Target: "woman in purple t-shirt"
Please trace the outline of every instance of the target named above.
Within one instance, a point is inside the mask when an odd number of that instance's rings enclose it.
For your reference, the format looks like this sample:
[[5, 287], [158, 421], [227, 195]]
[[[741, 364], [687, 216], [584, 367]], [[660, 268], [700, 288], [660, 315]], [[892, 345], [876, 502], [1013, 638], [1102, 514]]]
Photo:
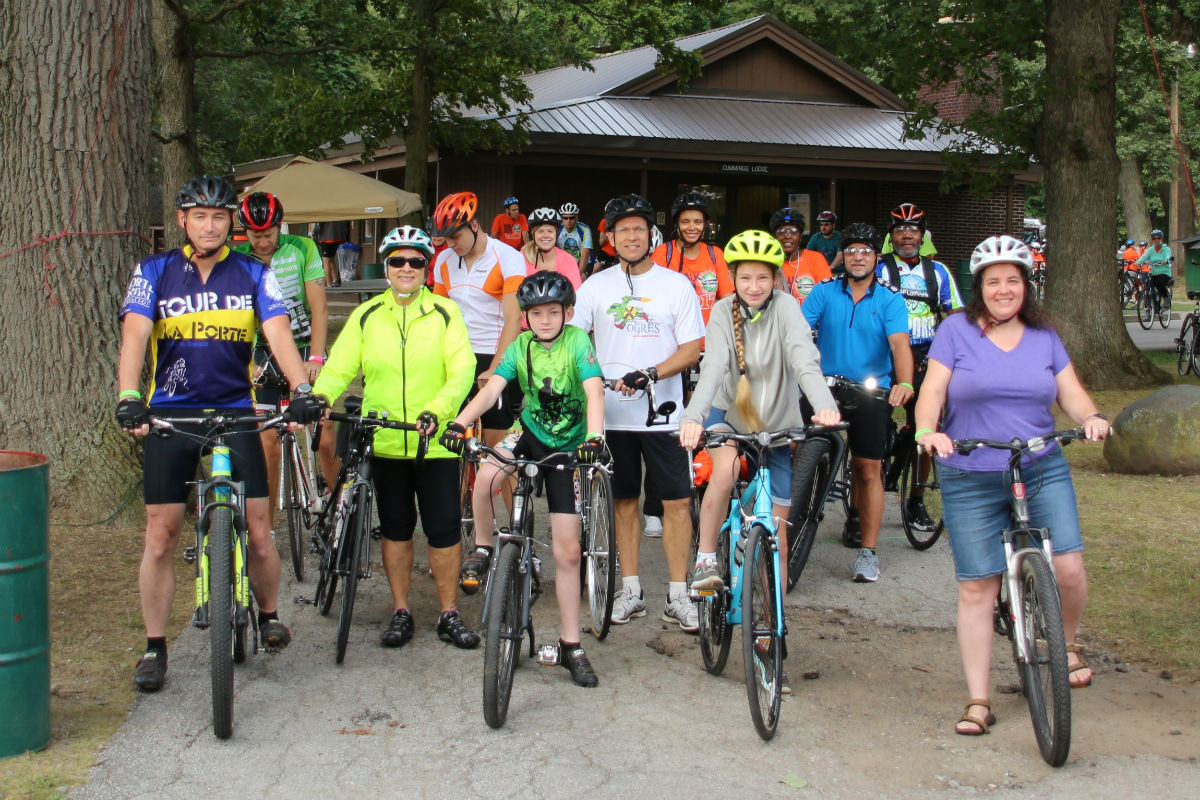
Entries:
[[[973, 296], [964, 313], [950, 317], [940, 326], [929, 353], [928, 369], [916, 407], [917, 443], [939, 455], [938, 473], [959, 590], [957, 622], [959, 643], [970, 699], [954, 730], [961, 735], [982, 735], [994, 721], [989, 704], [994, 605], [1005, 566], [1000, 531], [1009, 524], [1009, 499], [1003, 483], [1008, 452], [982, 448], [965, 457], [954, 452], [953, 440], [978, 437], [995, 440], [1028, 439], [1054, 430], [1051, 406], [1057, 401], [1066, 414], [1084, 427], [1089, 439], [1103, 439], [1110, 428], [1079, 380], [1061, 341], [1028, 288], [1033, 267], [1032, 254], [1023, 242], [1008, 236], [993, 236], [981, 243], [972, 254]], [[1088, 686], [1094, 677], [1075, 644], [1076, 631], [1088, 597], [1075, 495], [1068, 466], [1060, 448], [1055, 445], [1036, 455], [1037, 467], [1026, 473], [1032, 524], [1051, 529], [1054, 564], [1062, 597], [1062, 611], [1072, 689]], [[942, 410], [946, 414], [938, 432]]]

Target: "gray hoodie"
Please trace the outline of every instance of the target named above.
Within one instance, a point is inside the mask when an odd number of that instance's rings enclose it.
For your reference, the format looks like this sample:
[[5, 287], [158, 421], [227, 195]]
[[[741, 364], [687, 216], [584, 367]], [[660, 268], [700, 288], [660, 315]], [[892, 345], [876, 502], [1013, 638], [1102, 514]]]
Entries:
[[[822, 375], [818, 351], [812, 339], [810, 327], [792, 296], [776, 289], [770, 304], [758, 321], [743, 321], [744, 348], [752, 399], [766, 429], [771, 431], [804, 426], [800, 406], [801, 388], [815, 410], [836, 409], [836, 405]], [[706, 331], [705, 351], [698, 383], [682, 416], [682, 421], [704, 424], [712, 406], [725, 409], [727, 422], [738, 432], [750, 432], [749, 426], [737, 411], [734, 402], [739, 376], [734, 338], [732, 306], [737, 294], [731, 294], [713, 304]]]

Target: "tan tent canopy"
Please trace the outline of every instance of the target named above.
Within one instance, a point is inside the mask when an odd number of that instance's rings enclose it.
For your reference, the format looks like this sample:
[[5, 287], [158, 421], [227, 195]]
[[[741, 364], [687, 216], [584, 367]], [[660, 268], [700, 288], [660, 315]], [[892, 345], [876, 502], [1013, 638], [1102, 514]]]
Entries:
[[298, 156], [243, 191], [243, 195], [256, 191], [269, 192], [281, 199], [285, 212], [284, 221], [291, 223], [307, 223], [361, 219], [398, 218], [422, 209], [421, 198], [417, 195], [349, 170], [316, 162], [302, 156]]

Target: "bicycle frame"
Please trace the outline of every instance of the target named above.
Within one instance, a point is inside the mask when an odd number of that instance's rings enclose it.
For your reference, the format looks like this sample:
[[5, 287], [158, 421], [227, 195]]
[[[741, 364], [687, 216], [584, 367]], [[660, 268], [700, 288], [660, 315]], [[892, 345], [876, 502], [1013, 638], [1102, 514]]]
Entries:
[[[493, 598], [492, 588], [495, 584], [494, 578], [499, 560], [498, 555], [507, 542], [518, 542], [522, 548], [519, 571], [522, 577], [521, 631], [531, 630], [531, 611], [534, 599], [533, 584], [533, 538], [524, 534], [526, 515], [533, 495], [537, 466], [526, 462], [517, 469], [517, 485], [513, 493], [513, 506], [509, 525], [501, 528], [496, 534], [496, 543], [493, 550], [494, 555], [489, 564], [487, 586], [484, 595], [480, 619], [486, 621]], [[531, 634], [530, 641], [530, 655], [534, 650], [535, 644]]]
[[210, 566], [208, 533], [210, 516], [216, 509], [228, 508], [233, 516], [233, 562], [236, 602], [243, 609], [249, 608], [250, 592], [247, 564], [247, 536], [244, 509], [244, 483], [232, 481], [230, 451], [223, 441], [212, 447], [211, 479], [197, 484], [196, 567], [195, 590], [196, 613], [193, 624], [199, 628], [208, 628], [208, 606], [210, 598]]

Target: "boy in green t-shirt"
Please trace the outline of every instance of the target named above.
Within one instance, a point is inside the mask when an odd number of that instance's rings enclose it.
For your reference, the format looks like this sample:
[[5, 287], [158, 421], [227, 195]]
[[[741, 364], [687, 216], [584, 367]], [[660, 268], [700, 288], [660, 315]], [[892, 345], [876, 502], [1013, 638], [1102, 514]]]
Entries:
[[[511, 435], [496, 447], [519, 457], [540, 460], [555, 452], [575, 452], [578, 461], [592, 464], [603, 450], [604, 397], [603, 374], [589, 337], [582, 329], [566, 325], [574, 313], [575, 293], [570, 283], [562, 274], [541, 270], [525, 278], [515, 294], [529, 328], [510, 345], [489, 381], [446, 428], [440, 444], [455, 452], [462, 453], [467, 424], [495, 403], [510, 380], [517, 379], [527, 402], [521, 416], [524, 433]], [[599, 681], [580, 643], [580, 519], [572, 471], [544, 471], [556, 572], [556, 593], [560, 614], [560, 662], [579, 686], [594, 687]], [[477, 548], [463, 565], [463, 575], [474, 579], [486, 572], [492, 552], [493, 501], [512, 469], [487, 460], [478, 465], [473, 501]]]

